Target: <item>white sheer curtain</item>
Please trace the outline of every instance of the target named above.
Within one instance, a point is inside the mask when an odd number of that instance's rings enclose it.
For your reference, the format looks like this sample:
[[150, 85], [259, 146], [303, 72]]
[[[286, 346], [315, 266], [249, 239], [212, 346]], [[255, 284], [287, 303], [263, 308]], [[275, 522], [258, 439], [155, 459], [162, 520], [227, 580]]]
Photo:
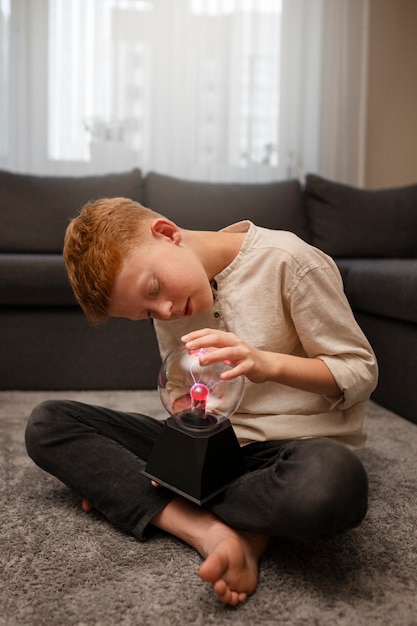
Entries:
[[0, 66], [0, 166], [9, 170], [46, 174], [84, 174], [123, 170], [135, 167], [192, 179], [249, 181], [274, 180], [314, 172], [353, 184], [361, 182], [366, 82], [366, 34], [367, 0], [168, 0], [0, 0], [1, 61]]

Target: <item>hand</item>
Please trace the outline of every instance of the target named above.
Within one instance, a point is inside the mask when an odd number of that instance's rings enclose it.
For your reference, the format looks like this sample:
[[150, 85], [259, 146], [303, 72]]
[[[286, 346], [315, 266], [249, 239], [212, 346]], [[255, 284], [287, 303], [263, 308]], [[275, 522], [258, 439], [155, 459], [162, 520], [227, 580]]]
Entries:
[[343, 396], [343, 392], [339, 388], [329, 368], [322, 359], [297, 356], [260, 350], [250, 346], [233, 333], [206, 328], [195, 331], [183, 336], [182, 340], [189, 351], [201, 349], [211, 349], [206, 353], [200, 356], [200, 365], [208, 365], [215, 362], [230, 361], [232, 365], [231, 369], [220, 374], [223, 380], [229, 380], [241, 375], [246, 376], [251, 382], [262, 383], [267, 381], [276, 382], [305, 391], [338, 398]]
[[211, 350], [201, 355], [200, 360], [201, 365], [207, 365], [217, 362], [230, 362], [232, 368], [222, 373], [220, 377], [224, 380], [230, 380], [240, 375], [246, 376], [251, 382], [260, 383], [266, 381], [268, 378], [266, 374], [266, 353], [252, 347], [245, 342], [233, 333], [207, 328], [195, 331], [186, 335], [181, 338], [188, 350], [209, 349]]

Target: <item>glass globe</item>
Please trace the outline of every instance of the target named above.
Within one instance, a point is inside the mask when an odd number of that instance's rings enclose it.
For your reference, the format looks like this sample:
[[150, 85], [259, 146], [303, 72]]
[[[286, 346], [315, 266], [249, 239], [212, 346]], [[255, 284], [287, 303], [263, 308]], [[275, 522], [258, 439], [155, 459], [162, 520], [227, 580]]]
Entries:
[[199, 363], [201, 355], [209, 351], [202, 349], [190, 352], [184, 346], [179, 346], [170, 353], [162, 364], [158, 378], [158, 389], [162, 404], [166, 409], [178, 422], [182, 427], [200, 430], [208, 430], [230, 417], [236, 410], [241, 402], [244, 390], [244, 377], [240, 376], [229, 381], [221, 380], [221, 373], [232, 368], [230, 362], [218, 362], [206, 366]]

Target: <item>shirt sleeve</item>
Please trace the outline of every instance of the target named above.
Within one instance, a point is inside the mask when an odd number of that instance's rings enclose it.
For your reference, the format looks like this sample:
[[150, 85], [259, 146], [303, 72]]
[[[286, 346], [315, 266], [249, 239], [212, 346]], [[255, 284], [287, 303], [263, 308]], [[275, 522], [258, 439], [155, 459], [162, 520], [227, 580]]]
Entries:
[[336, 265], [330, 258], [328, 263], [315, 266], [304, 274], [297, 282], [289, 297], [289, 304], [293, 321], [300, 340], [307, 356], [313, 358], [319, 358], [326, 363], [343, 395], [337, 404], [337, 409], [346, 409], [357, 403], [368, 400], [377, 383], [378, 369], [375, 355], [368, 341], [356, 321], [343, 289], [343, 283]]

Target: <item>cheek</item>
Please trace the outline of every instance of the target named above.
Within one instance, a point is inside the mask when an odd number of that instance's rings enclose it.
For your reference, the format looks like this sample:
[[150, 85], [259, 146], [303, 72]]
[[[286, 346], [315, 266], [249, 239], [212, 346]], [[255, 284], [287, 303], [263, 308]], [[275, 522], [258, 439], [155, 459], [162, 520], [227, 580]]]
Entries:
[[171, 298], [175, 299], [187, 297], [197, 297], [205, 309], [210, 307], [213, 299], [210, 284], [203, 268], [192, 263], [185, 263], [177, 264], [175, 270], [169, 272], [169, 274], [165, 273], [164, 285]]

